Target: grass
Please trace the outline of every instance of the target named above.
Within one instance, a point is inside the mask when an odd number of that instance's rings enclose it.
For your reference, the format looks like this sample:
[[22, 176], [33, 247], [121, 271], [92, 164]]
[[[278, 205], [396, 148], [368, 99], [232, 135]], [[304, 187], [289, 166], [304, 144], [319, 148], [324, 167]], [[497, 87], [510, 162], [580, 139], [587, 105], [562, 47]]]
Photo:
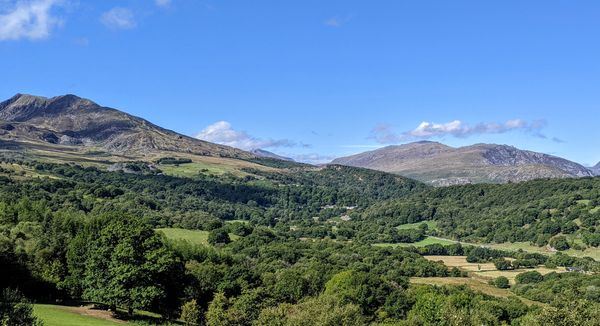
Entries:
[[435, 244], [448, 245], [457, 243], [459, 242], [447, 239], [446, 239], [434, 237], [426, 237], [425, 239], [418, 242], [412, 243], [397, 243], [393, 244], [389, 243], [382, 243], [374, 244], [374, 246], [383, 247], [409, 247], [407, 246], [423, 247], [429, 245]]
[[226, 173], [232, 173], [238, 175], [242, 172], [238, 171], [232, 167], [223, 165], [202, 163], [185, 163], [187, 164], [171, 165], [159, 165], [159, 168], [164, 174], [179, 177], [183, 177], [190, 178], [197, 177], [201, 173], [209, 174], [214, 175], [222, 175]]
[[236, 223], [249, 224], [250, 222], [246, 220], [242, 220], [239, 219], [235, 220], [229, 220], [223, 221], [227, 224], [232, 224]]
[[425, 256], [425, 258], [431, 261], [442, 261], [447, 267], [456, 267], [464, 271], [468, 272], [471, 277], [480, 279], [481, 281], [486, 282], [501, 276], [508, 278], [512, 285], [515, 283], [515, 279], [517, 275], [525, 272], [534, 270], [544, 275], [553, 272], [564, 272], [565, 268], [551, 269], [541, 266], [530, 269], [520, 269], [516, 270], [500, 271], [496, 269], [493, 263], [470, 263], [466, 261], [466, 256]]
[[35, 304], [34, 307], [34, 314], [43, 321], [45, 326], [79, 326], [83, 325], [90, 326], [112, 326], [126, 323], [124, 322], [114, 321], [92, 316], [80, 314], [73, 307], [52, 305]]
[[[209, 231], [194, 230], [190, 230], [177, 228], [161, 228], [155, 230], [162, 233], [169, 239], [178, 240], [184, 240], [197, 245], [209, 245], [208, 240]], [[237, 235], [230, 233], [229, 235], [232, 241], [239, 239]]]
[[408, 224], [404, 224], [397, 227], [397, 229], [401, 230], [412, 229], [418, 229], [422, 224], [426, 224], [428, 226], [428, 230], [433, 230], [437, 229], [437, 222], [435, 221], [423, 221], [421, 222]]

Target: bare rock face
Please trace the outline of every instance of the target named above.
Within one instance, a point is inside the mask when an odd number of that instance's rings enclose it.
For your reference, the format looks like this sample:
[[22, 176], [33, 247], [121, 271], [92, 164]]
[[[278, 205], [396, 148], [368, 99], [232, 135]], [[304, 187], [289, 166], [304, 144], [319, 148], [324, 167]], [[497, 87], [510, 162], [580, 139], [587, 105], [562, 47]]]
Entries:
[[161, 128], [145, 120], [111, 108], [103, 107], [89, 100], [72, 95], [67, 95], [49, 98], [19, 94], [0, 104], [0, 137], [23, 143], [57, 144], [61, 145], [93, 148], [114, 154], [142, 156], [158, 152], [179, 152], [199, 155], [238, 158], [255, 158], [253, 154], [229, 147], [203, 141]]
[[380, 149], [334, 160], [333, 164], [345, 165], [368, 168], [408, 176], [438, 186], [444, 186], [473, 183], [496, 183], [517, 182], [542, 178], [556, 178], [592, 176], [592, 171], [576, 163], [558, 157], [536, 152], [521, 150], [514, 147], [505, 145], [481, 144], [458, 148], [453, 148], [439, 143], [426, 141], [397, 146], [390, 146]]

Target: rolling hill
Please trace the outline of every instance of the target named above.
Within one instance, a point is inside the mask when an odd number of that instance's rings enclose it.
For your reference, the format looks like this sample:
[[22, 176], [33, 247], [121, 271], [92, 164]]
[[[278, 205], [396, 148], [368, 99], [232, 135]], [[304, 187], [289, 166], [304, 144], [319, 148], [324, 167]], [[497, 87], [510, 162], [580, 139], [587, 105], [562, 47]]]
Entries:
[[398, 174], [409, 177], [438, 186], [473, 183], [497, 183], [516, 182], [544, 178], [584, 177], [593, 175], [592, 171], [576, 163], [555, 156], [529, 151], [521, 150], [511, 146], [490, 144], [478, 144], [470, 146], [455, 148], [436, 142], [423, 141], [397, 146], [389, 146], [384, 148], [334, 160], [332, 164], [336, 164], [368, 168]]

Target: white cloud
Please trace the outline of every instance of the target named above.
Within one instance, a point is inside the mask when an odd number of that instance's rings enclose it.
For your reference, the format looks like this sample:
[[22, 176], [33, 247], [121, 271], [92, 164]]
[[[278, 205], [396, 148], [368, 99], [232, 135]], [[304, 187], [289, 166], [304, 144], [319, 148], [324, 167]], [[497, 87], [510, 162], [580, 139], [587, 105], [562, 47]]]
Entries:
[[114, 29], [130, 29], [136, 27], [136, 23], [134, 15], [132, 11], [126, 8], [120, 7], [115, 7], [110, 10], [106, 12], [101, 15], [100, 20], [103, 24], [109, 28]]
[[0, 15], [0, 40], [17, 40], [25, 38], [32, 40], [43, 39], [48, 37], [53, 27], [61, 23], [61, 20], [51, 14], [51, 9], [60, 3], [60, 0], [32, 0], [30, 1], [18, 1], [14, 7], [10, 8], [7, 12]]
[[328, 163], [332, 161], [337, 157], [328, 155], [323, 155], [316, 153], [309, 153], [305, 154], [296, 154], [286, 155], [294, 159], [295, 161], [304, 163], [313, 164], [323, 164]]
[[173, 0], [155, 0], [155, 4], [160, 7], [167, 7], [171, 5], [172, 1]]
[[[445, 123], [423, 122], [414, 129], [400, 133], [395, 133], [390, 125], [380, 125], [375, 127], [372, 131], [371, 138], [382, 144], [387, 144], [396, 143], [404, 141], [435, 138], [447, 136], [451, 136], [459, 138], [466, 138], [474, 135], [489, 134], [500, 134], [513, 131], [520, 131], [528, 133], [541, 138], [548, 138], [540, 132], [546, 125], [545, 120], [540, 120], [529, 122], [519, 119], [515, 119], [500, 123], [480, 123], [473, 126], [466, 124], [459, 120], [456, 120]], [[559, 140], [553, 137], [554, 142]]]
[[[275, 140], [271, 139], [267, 139], [267, 140], [254, 137], [243, 131], [235, 130], [229, 122], [225, 121], [219, 121], [207, 127], [197, 134], [195, 138], [215, 143], [229, 146], [246, 150], [283, 147], [295, 147], [299, 145], [297, 143], [286, 139]], [[300, 146], [307, 146], [301, 144]]]
[[342, 26], [349, 22], [353, 17], [350, 15], [348, 15], [343, 17], [337, 16], [332, 17], [324, 21], [324, 24], [327, 26], [337, 28]]

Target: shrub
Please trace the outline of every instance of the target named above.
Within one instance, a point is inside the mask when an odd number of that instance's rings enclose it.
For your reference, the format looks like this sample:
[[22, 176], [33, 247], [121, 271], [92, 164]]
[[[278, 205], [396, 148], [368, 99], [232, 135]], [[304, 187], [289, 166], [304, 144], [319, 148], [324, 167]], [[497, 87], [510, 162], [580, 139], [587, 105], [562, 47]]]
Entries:
[[538, 283], [542, 281], [543, 281], [543, 275], [536, 271], [532, 271], [528, 272], [522, 273], [516, 276], [516, 283], [519, 284], [525, 284]]
[[202, 316], [196, 300], [192, 298], [192, 300], [185, 303], [181, 308], [181, 313], [180, 317], [181, 321], [183, 321], [185, 325], [189, 326], [193, 326], [200, 325]]
[[506, 289], [510, 287], [509, 281], [506, 277], [502, 276], [495, 278], [492, 284], [498, 288], [505, 289]]

